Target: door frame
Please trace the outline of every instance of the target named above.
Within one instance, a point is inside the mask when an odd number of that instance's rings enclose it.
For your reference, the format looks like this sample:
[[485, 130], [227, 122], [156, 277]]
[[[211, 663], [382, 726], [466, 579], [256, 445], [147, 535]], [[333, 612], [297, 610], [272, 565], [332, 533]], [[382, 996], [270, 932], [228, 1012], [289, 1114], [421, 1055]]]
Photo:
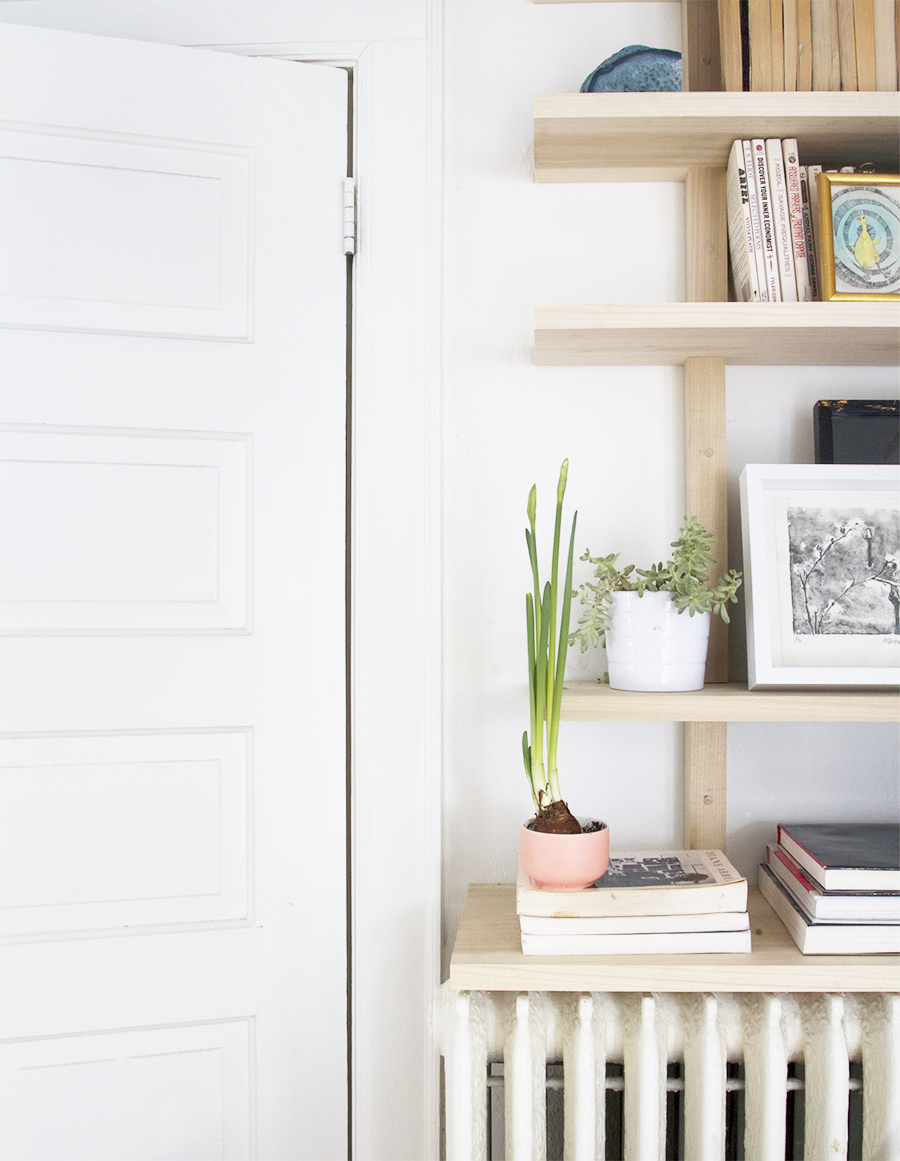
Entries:
[[[384, 38], [303, 40], [303, 12], [293, 14], [277, 40], [270, 40], [266, 13], [245, 12], [239, 21], [240, 40], [221, 39], [213, 7], [185, 0], [171, 23], [148, 27], [145, 5], [119, 0], [114, 5], [48, 0], [3, 3], [0, 20], [254, 55], [349, 66], [353, 73], [353, 161], [359, 200], [353, 299], [350, 510], [351, 586], [349, 833], [349, 930], [351, 1156], [368, 1160], [439, 1157], [439, 1061], [431, 1038], [431, 1002], [440, 977], [441, 885], [441, 59], [442, 0], [410, 0], [395, 27], [387, 16]], [[351, 28], [359, 8], [355, 0], [337, 0], [335, 22]], [[410, 11], [423, 35], [409, 36]]]

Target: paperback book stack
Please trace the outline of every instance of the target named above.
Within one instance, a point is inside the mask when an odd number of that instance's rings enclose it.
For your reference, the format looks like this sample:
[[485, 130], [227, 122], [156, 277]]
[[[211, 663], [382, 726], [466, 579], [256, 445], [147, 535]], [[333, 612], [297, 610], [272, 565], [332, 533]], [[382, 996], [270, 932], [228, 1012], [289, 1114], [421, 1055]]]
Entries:
[[517, 883], [517, 907], [524, 955], [605, 955], [751, 952], [751, 940], [747, 907], [747, 882], [718, 850], [695, 851], [624, 852], [610, 858], [608, 871], [592, 886], [581, 890], [563, 891], [538, 887], [519, 867]]
[[769, 845], [766, 863], [760, 865], [759, 890], [785, 925], [802, 953], [808, 954], [855, 954], [900, 953], [900, 827], [896, 824], [785, 824], [778, 826], [778, 843]]
[[[800, 165], [797, 139], [768, 139], [735, 140], [730, 152], [727, 168], [727, 221], [733, 285], [737, 302], [804, 302], [821, 300], [821, 259], [818, 175], [824, 171], [822, 165]], [[842, 173], [854, 173], [853, 165], [841, 168]]]
[[726, 90], [783, 91], [895, 91], [898, 86], [898, 31], [900, 11], [896, 0], [718, 0], [719, 32], [723, 85]]

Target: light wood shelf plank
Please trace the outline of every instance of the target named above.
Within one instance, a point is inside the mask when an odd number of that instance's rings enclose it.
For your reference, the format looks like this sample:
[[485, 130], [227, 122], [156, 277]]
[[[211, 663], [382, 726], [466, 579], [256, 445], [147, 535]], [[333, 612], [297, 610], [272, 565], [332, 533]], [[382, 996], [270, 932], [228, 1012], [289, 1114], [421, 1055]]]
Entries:
[[784, 92], [543, 94], [534, 98], [535, 181], [683, 181], [692, 166], [724, 168], [734, 139], [758, 137], [796, 137], [804, 162], [837, 166], [872, 161], [880, 171], [897, 172], [900, 165], [900, 95], [895, 92]]
[[703, 690], [677, 693], [622, 692], [595, 681], [567, 681], [564, 688], [561, 718], [572, 721], [791, 722], [900, 722], [900, 695], [894, 690], [749, 690], [739, 683], [708, 685]]
[[754, 992], [872, 992], [900, 990], [900, 959], [896, 956], [805, 956], [800, 953], [784, 926], [755, 888], [750, 888], [750, 915], [753, 950], [749, 954], [529, 957], [522, 956], [513, 884], [471, 885], [451, 962], [450, 985], [459, 990], [530, 991], [700, 992], [705, 991]]
[[730, 365], [836, 365], [896, 366], [900, 349], [900, 302], [747, 303], [713, 302], [548, 305], [535, 307], [535, 364], [545, 365], [681, 365], [691, 357], [720, 356]]

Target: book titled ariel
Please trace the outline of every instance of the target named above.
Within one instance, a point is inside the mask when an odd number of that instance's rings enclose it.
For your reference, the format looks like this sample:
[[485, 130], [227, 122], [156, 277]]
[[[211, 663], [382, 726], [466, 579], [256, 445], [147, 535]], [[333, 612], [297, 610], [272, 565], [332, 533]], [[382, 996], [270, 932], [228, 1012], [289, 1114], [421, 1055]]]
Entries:
[[747, 911], [747, 882], [719, 850], [659, 850], [647, 852], [620, 852], [610, 858], [608, 871], [590, 887], [573, 891], [557, 891], [539, 887], [519, 868], [517, 880], [517, 914], [564, 918], [618, 916], [689, 915]]

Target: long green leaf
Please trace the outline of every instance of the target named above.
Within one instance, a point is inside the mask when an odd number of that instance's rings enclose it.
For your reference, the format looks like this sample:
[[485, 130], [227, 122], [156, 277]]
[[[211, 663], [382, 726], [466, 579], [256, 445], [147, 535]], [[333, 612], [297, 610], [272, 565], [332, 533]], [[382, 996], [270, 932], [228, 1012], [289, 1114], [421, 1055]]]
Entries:
[[564, 593], [562, 603], [559, 644], [556, 662], [556, 678], [553, 702], [550, 711], [548, 725], [548, 775], [551, 781], [551, 791], [558, 794], [558, 787], [555, 783], [556, 777], [556, 761], [560, 716], [567, 653], [569, 641], [569, 629], [572, 589], [575, 532], [577, 519], [577, 511], [573, 516], [568, 553]]

